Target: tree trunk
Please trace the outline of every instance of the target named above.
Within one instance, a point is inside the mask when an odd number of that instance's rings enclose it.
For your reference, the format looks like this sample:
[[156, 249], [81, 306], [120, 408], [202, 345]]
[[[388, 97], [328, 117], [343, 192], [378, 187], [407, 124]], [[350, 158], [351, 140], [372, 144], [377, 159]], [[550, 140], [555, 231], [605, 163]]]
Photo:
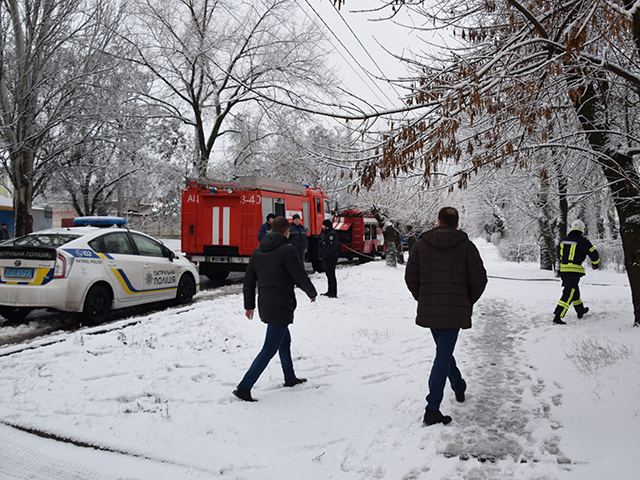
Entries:
[[549, 211], [549, 194], [551, 186], [548, 174], [546, 170], [542, 169], [540, 173], [540, 189], [537, 202], [538, 212], [538, 223], [540, 231], [540, 269], [547, 270], [553, 270], [556, 262], [555, 255], [555, 239], [553, 223], [551, 219], [551, 215]]
[[15, 222], [14, 234], [17, 237], [33, 232], [32, 202], [33, 196], [32, 167], [33, 169], [33, 154], [27, 151], [17, 153], [11, 157], [11, 163], [12, 177], [14, 189], [13, 196], [13, 202]]

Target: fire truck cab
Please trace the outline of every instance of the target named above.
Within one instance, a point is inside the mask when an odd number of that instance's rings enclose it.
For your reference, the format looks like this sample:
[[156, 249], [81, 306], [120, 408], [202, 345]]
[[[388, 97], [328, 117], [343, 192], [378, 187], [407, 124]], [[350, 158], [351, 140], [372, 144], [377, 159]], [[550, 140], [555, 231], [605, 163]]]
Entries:
[[182, 193], [182, 214], [181, 237], [182, 250], [187, 258], [199, 265], [200, 274], [215, 280], [224, 280], [231, 271], [245, 271], [252, 253], [259, 244], [258, 231], [269, 213], [284, 217], [291, 221], [294, 214], [300, 215], [302, 223], [308, 231], [309, 238], [308, 259], [316, 271], [322, 271], [319, 253], [319, 239], [323, 220], [331, 217], [327, 195], [320, 189], [298, 184], [283, 182], [262, 177], [238, 177], [234, 183], [228, 183], [205, 180], [191, 180]]

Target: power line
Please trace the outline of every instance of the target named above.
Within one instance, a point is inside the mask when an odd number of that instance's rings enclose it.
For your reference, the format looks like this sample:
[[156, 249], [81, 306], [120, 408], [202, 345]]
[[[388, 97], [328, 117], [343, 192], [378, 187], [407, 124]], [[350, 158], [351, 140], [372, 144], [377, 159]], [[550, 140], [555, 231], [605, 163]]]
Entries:
[[353, 36], [357, 41], [378, 70], [383, 78], [389, 83], [397, 95], [400, 96], [399, 92], [396, 89], [394, 85], [390, 82], [386, 75], [365, 46], [360, 40], [359, 38], [345, 19], [339, 10], [335, 5], [335, 3], [331, 3], [335, 11], [339, 16], [343, 22], [347, 27]]
[[[304, 0], [309, 7], [320, 20], [351, 58], [369, 78], [371, 81], [371, 76], [344, 44], [330, 26], [325, 21], [322, 17], [310, 3], [309, 0]], [[336, 52], [338, 53], [354, 72], [378, 99], [380, 102], [385, 103], [376, 92], [372, 89], [370, 85], [359, 73], [342, 53], [336, 47]], [[374, 84], [383, 96], [393, 105], [394, 103], [375, 81]], [[304, 13], [309, 19], [307, 12]]]

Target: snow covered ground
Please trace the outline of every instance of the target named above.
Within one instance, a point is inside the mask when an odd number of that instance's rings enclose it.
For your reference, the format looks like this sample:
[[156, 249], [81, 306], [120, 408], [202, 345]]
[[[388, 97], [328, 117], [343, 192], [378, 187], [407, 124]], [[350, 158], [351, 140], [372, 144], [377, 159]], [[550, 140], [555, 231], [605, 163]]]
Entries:
[[[446, 391], [442, 411], [455, 419], [451, 424], [425, 427], [421, 424], [434, 345], [428, 331], [414, 325], [415, 303], [403, 283], [404, 266], [392, 270], [382, 262], [338, 269], [339, 299], [320, 298], [313, 304], [298, 290], [299, 304], [291, 331], [296, 374], [309, 379], [308, 383], [285, 389], [278, 359], [274, 359], [252, 391], [257, 403], [240, 402], [231, 393], [260, 348], [266, 327], [257, 319], [246, 320], [240, 294], [222, 296], [144, 316], [132, 326], [125, 319], [111, 326], [58, 334], [59, 342], [9, 355], [11, 347], [0, 349], [0, 479], [245, 479], [249, 480], [382, 479], [545, 479], [633, 479], [640, 469], [640, 377], [637, 356], [640, 352], [640, 329], [634, 328], [627, 276], [610, 271], [589, 271], [581, 284], [583, 298], [592, 311], [580, 321], [571, 311], [566, 326], [551, 325], [552, 312], [561, 292], [560, 281], [534, 264], [513, 264], [500, 260], [493, 245], [477, 242], [490, 276], [488, 288], [474, 311], [474, 329], [462, 331], [455, 355], [468, 384], [466, 403], [457, 403], [451, 391]], [[312, 278], [319, 292], [326, 291], [325, 277], [315, 273]]]

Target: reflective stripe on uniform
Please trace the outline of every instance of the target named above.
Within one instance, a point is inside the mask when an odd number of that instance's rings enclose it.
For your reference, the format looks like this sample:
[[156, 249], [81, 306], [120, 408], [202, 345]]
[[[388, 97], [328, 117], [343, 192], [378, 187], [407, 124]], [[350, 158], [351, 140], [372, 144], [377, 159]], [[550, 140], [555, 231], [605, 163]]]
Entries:
[[572, 299], [574, 295], [575, 291], [575, 289], [571, 289], [571, 292], [569, 298], [566, 303], [561, 300], [557, 303], [562, 309], [560, 313], [560, 317], [563, 318], [572, 303]]
[[579, 273], [584, 274], [585, 272], [584, 268], [582, 265], [570, 264], [561, 264], [560, 267], [560, 273]]

